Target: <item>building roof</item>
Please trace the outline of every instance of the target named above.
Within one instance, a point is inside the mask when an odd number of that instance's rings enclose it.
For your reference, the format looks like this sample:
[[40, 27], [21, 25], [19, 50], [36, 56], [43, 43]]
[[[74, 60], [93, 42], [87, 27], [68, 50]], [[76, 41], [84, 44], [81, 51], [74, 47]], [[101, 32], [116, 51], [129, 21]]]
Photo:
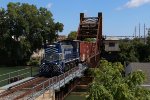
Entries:
[[108, 37], [104, 40], [121, 40], [119, 38], [115, 37]]
[[137, 71], [138, 70], [142, 70], [146, 75], [146, 82], [145, 80], [144, 84], [149, 84], [150, 86], [150, 63], [146, 63], [132, 62], [134, 63], [130, 63], [127, 67], [130, 67], [130, 72]]
[[68, 36], [63, 35], [59, 35], [57, 39], [57, 41], [65, 40], [67, 37]]

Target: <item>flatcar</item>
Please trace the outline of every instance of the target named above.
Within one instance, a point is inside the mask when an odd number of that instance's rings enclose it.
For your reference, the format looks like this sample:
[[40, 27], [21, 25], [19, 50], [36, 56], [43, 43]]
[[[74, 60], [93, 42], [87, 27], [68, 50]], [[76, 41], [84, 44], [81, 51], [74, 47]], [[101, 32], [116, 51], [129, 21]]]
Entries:
[[46, 45], [44, 48], [44, 52], [45, 51], [43, 60], [41, 61], [40, 70], [39, 72], [40, 76], [44, 76], [49, 77], [57, 76], [64, 73], [65, 72], [78, 65], [78, 64], [80, 60], [80, 48], [79, 44], [80, 45], [79, 41], [75, 40], [62, 40], [64, 41], [59, 41], [50, 45]]

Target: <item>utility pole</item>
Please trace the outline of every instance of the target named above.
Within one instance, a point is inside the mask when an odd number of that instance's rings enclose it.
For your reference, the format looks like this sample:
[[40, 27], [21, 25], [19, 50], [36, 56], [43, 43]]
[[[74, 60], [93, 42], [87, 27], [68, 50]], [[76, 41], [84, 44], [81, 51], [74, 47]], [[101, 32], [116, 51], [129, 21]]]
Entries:
[[147, 35], [150, 36], [150, 28], [148, 28], [148, 32]]
[[139, 24], [139, 39], [140, 37], [140, 22]]
[[146, 40], [145, 31], [146, 30], [145, 23], [144, 24], [144, 44], [146, 44]]
[[135, 27], [135, 39], [136, 37], [136, 25]]

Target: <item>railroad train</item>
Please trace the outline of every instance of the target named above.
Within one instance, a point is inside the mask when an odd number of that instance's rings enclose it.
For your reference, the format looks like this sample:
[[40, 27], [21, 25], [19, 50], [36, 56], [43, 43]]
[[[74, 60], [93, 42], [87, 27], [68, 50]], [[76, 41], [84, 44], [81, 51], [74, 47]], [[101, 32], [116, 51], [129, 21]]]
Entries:
[[44, 57], [42, 61], [41, 62], [40, 68], [39, 72], [40, 76], [44, 76], [49, 77], [57, 76], [64, 73], [65, 72], [76, 66], [78, 66], [78, 64], [80, 61], [80, 42], [77, 40], [61, 40], [63, 41], [59, 41], [54, 43], [50, 45], [46, 45], [44, 48]]

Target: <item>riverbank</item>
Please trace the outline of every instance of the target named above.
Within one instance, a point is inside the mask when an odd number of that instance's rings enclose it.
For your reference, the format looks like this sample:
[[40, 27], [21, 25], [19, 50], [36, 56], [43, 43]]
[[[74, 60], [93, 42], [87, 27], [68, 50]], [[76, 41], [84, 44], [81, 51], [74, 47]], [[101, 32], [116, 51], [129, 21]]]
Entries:
[[0, 66], [0, 86], [3, 86], [9, 83], [10, 81], [10, 79], [17, 78], [15, 77], [22, 79], [28, 77], [30, 77], [34, 75], [38, 74], [39, 70], [38, 71], [39, 67], [27, 66], [16, 66], [12, 67]]
[[66, 100], [86, 100], [87, 92], [73, 92], [69, 94], [65, 99]]
[[66, 100], [86, 100], [87, 94], [87, 90], [88, 92], [87, 88], [81, 89], [83, 88], [75, 87], [77, 88], [73, 90], [65, 99]]

